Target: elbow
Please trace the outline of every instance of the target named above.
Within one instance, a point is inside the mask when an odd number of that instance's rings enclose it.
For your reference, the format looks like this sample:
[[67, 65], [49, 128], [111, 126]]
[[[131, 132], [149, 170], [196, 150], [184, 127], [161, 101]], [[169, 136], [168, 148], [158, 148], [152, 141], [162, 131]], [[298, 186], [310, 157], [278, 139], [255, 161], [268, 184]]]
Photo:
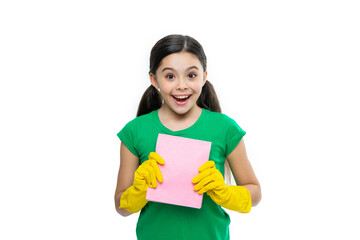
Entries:
[[249, 191], [251, 198], [251, 203], [252, 207], [254, 207], [258, 205], [261, 200], [262, 196], [261, 192], [261, 188], [259, 184], [247, 184], [243, 186], [246, 187]]
[[120, 201], [117, 201], [117, 199], [115, 199], [115, 209], [121, 216], [126, 217], [132, 214], [132, 212], [130, 212], [123, 208], [120, 208]]
[[120, 208], [120, 200], [122, 192], [119, 193], [115, 193], [115, 198], [114, 196], [115, 204], [115, 209], [121, 216], [126, 217], [134, 213], [130, 212], [123, 208]]
[[121, 216], [126, 217], [132, 215], [130, 214], [134, 214], [130, 212], [125, 209], [119, 208], [117, 206], [116, 210]]
[[253, 190], [251, 195], [252, 199], [252, 205], [253, 207], [257, 206], [260, 202], [262, 198], [261, 188], [260, 185], [256, 185]]

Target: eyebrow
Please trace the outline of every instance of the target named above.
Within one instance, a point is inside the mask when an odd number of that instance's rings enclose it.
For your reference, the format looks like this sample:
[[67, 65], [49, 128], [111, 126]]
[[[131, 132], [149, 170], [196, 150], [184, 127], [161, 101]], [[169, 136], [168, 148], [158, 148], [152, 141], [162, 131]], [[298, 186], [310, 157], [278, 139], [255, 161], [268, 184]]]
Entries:
[[[167, 70], [175, 71], [175, 69], [174, 68], [166, 67], [163, 69], [162, 68], [162, 72], [166, 71]], [[194, 68], [198, 70], [200, 69], [196, 66], [192, 66], [186, 69], [186, 71], [187, 71]]]

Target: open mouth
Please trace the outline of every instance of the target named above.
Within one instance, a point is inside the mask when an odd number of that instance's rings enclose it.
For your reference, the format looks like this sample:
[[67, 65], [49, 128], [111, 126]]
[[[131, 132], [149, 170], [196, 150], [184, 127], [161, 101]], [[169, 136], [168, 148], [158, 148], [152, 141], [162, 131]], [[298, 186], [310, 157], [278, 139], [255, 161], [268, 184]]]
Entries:
[[172, 95], [172, 96], [176, 103], [180, 104], [184, 104], [190, 99], [191, 95], [180, 95], [176, 96]]

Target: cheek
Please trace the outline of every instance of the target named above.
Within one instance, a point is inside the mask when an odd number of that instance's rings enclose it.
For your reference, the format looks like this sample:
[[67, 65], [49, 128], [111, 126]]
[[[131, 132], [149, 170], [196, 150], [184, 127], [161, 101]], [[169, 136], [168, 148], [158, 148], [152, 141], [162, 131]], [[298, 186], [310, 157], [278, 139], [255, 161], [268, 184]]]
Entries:
[[200, 93], [202, 89], [202, 83], [194, 83], [192, 86], [192, 88], [195, 92]]
[[160, 85], [159, 87], [160, 89], [160, 93], [163, 94], [170, 94], [171, 92], [171, 87], [168, 86], [170, 85]]

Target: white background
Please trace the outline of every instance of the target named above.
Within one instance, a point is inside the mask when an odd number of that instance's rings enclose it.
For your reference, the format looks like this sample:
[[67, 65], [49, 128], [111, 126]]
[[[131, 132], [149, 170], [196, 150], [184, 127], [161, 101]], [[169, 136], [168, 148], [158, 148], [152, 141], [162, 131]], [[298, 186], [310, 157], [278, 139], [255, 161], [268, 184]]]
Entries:
[[215, 85], [224, 113], [236, 120], [247, 133], [245, 140], [249, 157], [262, 186], [263, 201], [247, 215], [230, 212], [232, 221], [230, 228], [232, 239], [359, 239], [359, 151], [360, 13], [358, 1], [220, 1], [21, 1], [9, 1], [0, 2], [0, 160], [0, 197], [1, 239], [135, 239], [137, 214], [124, 218], [116, 213], [113, 200], [119, 162], [119, 140], [116, 135], [127, 122], [135, 117], [137, 106], [143, 92], [149, 86], [148, 69], [150, 51], [155, 42], [166, 35], [176, 33], [190, 35], [202, 43], [208, 58], [208, 79]]

